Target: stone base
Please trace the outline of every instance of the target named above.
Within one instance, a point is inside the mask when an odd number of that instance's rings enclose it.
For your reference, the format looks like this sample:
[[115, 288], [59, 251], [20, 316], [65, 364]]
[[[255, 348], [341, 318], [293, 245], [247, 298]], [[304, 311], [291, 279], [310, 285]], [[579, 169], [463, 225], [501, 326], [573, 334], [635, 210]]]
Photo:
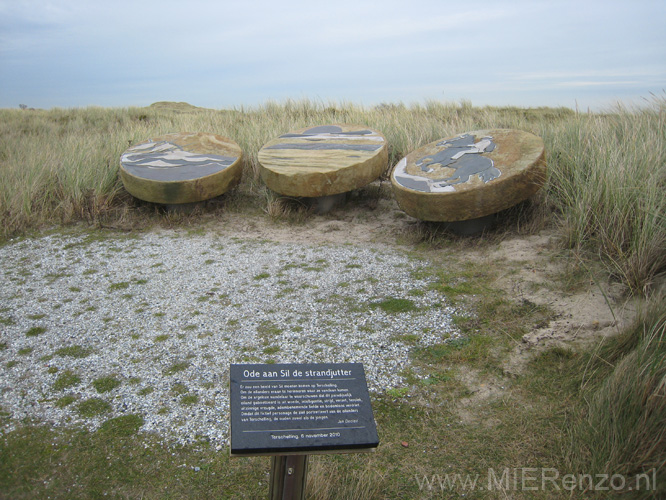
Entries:
[[196, 202], [176, 204], [165, 204], [163, 205], [167, 213], [182, 214], [190, 214], [198, 207], [204, 207], [206, 202], [202, 201], [203, 202]]
[[303, 198], [308, 207], [312, 208], [315, 214], [319, 214], [320, 215], [329, 213], [333, 209], [345, 204], [347, 199], [347, 192], [333, 195], [324, 196], [308, 198]]
[[495, 221], [495, 214], [491, 214], [486, 216], [473, 219], [443, 223], [443, 227], [457, 235], [463, 236], [467, 236], [479, 234], [485, 230], [490, 229]]

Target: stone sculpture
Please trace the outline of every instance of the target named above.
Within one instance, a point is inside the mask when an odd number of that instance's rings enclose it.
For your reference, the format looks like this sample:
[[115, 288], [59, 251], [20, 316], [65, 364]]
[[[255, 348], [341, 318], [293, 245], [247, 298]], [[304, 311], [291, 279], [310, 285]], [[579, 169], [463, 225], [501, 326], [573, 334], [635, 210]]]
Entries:
[[540, 189], [546, 179], [546, 167], [543, 141], [539, 137], [523, 131], [507, 129], [493, 129], [470, 132], [430, 143], [411, 153], [397, 164], [392, 173], [391, 180], [397, 202], [406, 213], [421, 220], [449, 222], [464, 221], [481, 218], [496, 213], [530, 197]]
[[125, 187], [130, 194], [145, 201], [170, 205], [192, 203], [201, 201], [221, 195], [240, 181], [242, 170], [242, 153], [240, 147], [232, 140], [218, 135], [203, 133], [176, 133], [153, 138], [131, 147], [122, 154], [120, 161], [120, 176]]

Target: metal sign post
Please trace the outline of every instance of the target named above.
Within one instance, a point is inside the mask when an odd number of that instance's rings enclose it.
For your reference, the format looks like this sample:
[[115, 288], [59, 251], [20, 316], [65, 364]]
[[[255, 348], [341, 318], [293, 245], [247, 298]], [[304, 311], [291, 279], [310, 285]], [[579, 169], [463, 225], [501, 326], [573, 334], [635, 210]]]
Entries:
[[269, 500], [301, 500], [305, 498], [305, 494], [307, 478], [308, 459], [308, 455], [281, 455], [277, 456], [273, 456], [271, 460], [270, 486], [269, 495]]

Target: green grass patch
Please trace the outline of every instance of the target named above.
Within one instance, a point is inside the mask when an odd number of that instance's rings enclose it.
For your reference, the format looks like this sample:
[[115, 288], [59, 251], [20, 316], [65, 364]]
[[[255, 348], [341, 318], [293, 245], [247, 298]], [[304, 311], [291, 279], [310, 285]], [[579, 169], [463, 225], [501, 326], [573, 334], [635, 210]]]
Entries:
[[497, 347], [503, 345], [503, 340], [489, 335], [478, 334], [467, 337], [461, 337], [450, 339], [443, 343], [423, 348], [418, 348], [415, 352], [417, 357], [430, 363], [439, 364], [443, 363], [454, 364], [466, 364], [483, 368], [489, 368], [499, 361], [500, 354]]
[[[150, 434], [138, 432], [141, 425], [141, 415], [129, 415], [107, 420], [96, 433], [73, 429], [53, 428], [49, 425], [21, 427], [0, 441], [0, 486], [1, 496], [8, 499], [31, 498], [81, 499], [86, 498], [113, 498], [260, 498], [267, 496], [267, 484], [263, 476], [266, 466], [266, 458], [254, 458], [232, 461], [226, 455], [228, 448], [216, 451], [214, 446], [190, 445], [171, 447]], [[195, 465], [201, 469], [197, 473], [194, 469]]]
[[87, 418], [91, 418], [111, 411], [111, 404], [108, 402], [99, 398], [89, 398], [89, 399], [82, 401], [77, 405], [76, 410], [78, 414], [82, 417]]
[[106, 421], [101, 425], [98, 431], [100, 433], [115, 437], [119, 437], [132, 436], [137, 433], [140, 428], [144, 423], [144, 418], [139, 415], [131, 414], [129, 415], [125, 415], [113, 418]]
[[409, 388], [405, 387], [402, 387], [398, 388], [392, 388], [387, 390], [386, 392], [389, 397], [396, 399], [405, 397], [409, 392]]
[[71, 404], [77, 400], [76, 396], [70, 395], [65, 395], [57, 400], [54, 404], [55, 406], [59, 408], [63, 408]]
[[58, 356], [65, 357], [80, 358], [84, 358], [88, 356], [92, 353], [92, 349], [88, 348], [78, 345], [74, 345], [57, 349], [54, 354]]
[[393, 337], [392, 336], [392, 340], [405, 343], [408, 344], [416, 344], [420, 341], [420, 337], [419, 335], [411, 334], [403, 334], [401, 335], [397, 335]]
[[453, 284], [439, 283], [435, 284], [431, 284], [429, 288], [437, 291], [450, 299], [454, 299], [462, 295], [475, 295], [483, 292], [483, 288], [476, 283], [469, 281], [464, 281], [460, 280]]
[[371, 308], [379, 308], [385, 312], [392, 314], [398, 313], [409, 312], [417, 310], [417, 308], [413, 301], [409, 299], [399, 298], [388, 298], [378, 302], [369, 303]]
[[261, 351], [265, 354], [269, 355], [274, 354], [280, 351], [280, 347], [278, 346], [269, 346], [267, 347], [266, 347]]
[[25, 334], [26, 336], [31, 337], [37, 336], [42, 334], [46, 332], [47, 328], [46, 327], [38, 326], [34, 326], [27, 330]]
[[199, 399], [199, 396], [195, 394], [186, 394], [181, 397], [180, 401], [182, 405], [186, 405], [187, 406], [192, 405], [198, 403]]
[[14, 319], [10, 316], [2, 316], [4, 317], [0, 317], [0, 325], [9, 326], [14, 325], [15, 323]]
[[262, 320], [257, 328], [257, 332], [262, 338], [267, 339], [278, 336], [283, 330], [273, 322], [269, 320]]
[[121, 385], [121, 381], [112, 376], [105, 376], [94, 380], [92, 383], [93, 386], [98, 393], [102, 393], [109, 392]]
[[109, 291], [114, 291], [123, 290], [129, 288], [130, 284], [129, 282], [125, 281], [121, 282], [113, 283], [109, 286]]
[[69, 370], [64, 370], [56, 379], [52, 387], [56, 390], [62, 390], [72, 386], [77, 385], [81, 382], [81, 378], [75, 373]]

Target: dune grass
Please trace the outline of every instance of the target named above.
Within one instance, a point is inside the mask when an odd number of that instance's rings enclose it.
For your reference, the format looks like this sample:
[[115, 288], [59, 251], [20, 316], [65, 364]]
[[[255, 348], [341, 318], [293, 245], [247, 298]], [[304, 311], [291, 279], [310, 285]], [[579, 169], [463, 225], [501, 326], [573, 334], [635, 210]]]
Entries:
[[576, 116], [560, 125], [550, 142], [550, 181], [548, 193], [552, 204], [559, 210], [563, 238], [571, 248], [592, 249], [604, 257], [612, 273], [633, 290], [645, 292], [654, 278], [666, 265], [666, 156], [666, 101], [655, 100], [652, 107], [630, 112], [621, 108], [611, 115]]
[[556, 437], [562, 458], [557, 470], [564, 471], [575, 479], [575, 491], [587, 498], [612, 498], [651, 499], [664, 498], [666, 489], [666, 303], [657, 300], [649, 303], [633, 324], [617, 335], [603, 339], [591, 349], [577, 350], [557, 347], [546, 351], [533, 360], [529, 380], [525, 380], [524, 387], [532, 394], [543, 394], [552, 411], [541, 416], [551, 419], [557, 430]]
[[606, 341], [589, 357], [585, 356], [580, 360], [586, 364], [581, 371], [584, 375], [580, 392], [584, 400], [579, 418], [572, 420], [570, 462], [573, 469], [585, 470], [592, 474], [622, 474], [630, 478], [652, 471], [661, 487], [658, 494], [666, 494], [666, 364], [666, 306], [653, 304], [633, 325], [619, 336]]
[[389, 169], [410, 151], [433, 140], [465, 131], [491, 127], [524, 129], [541, 136], [545, 140], [550, 179], [539, 203], [552, 222], [560, 227], [563, 242], [582, 256], [588, 252], [601, 256], [611, 272], [634, 292], [647, 292], [657, 275], [666, 268], [666, 225], [664, 188], [666, 184], [666, 97], [655, 97], [643, 109], [618, 108], [604, 114], [582, 114], [566, 108], [479, 108], [467, 103], [384, 104], [369, 108], [347, 103], [329, 103], [307, 100], [266, 103], [262, 106], [223, 110], [197, 108], [184, 103], [158, 103], [146, 108], [111, 109], [103, 108], [32, 110], [0, 109], [0, 240], [43, 226], [84, 221], [93, 224], [140, 226], [155, 213], [154, 206], [137, 201], [125, 192], [118, 176], [118, 158], [129, 145], [149, 137], [177, 131], [206, 131], [230, 137], [240, 144], [246, 158], [242, 183], [228, 198], [236, 209], [274, 214], [278, 202], [259, 179], [257, 152], [266, 141], [288, 130], [325, 123], [359, 123], [380, 130], [389, 140]]

